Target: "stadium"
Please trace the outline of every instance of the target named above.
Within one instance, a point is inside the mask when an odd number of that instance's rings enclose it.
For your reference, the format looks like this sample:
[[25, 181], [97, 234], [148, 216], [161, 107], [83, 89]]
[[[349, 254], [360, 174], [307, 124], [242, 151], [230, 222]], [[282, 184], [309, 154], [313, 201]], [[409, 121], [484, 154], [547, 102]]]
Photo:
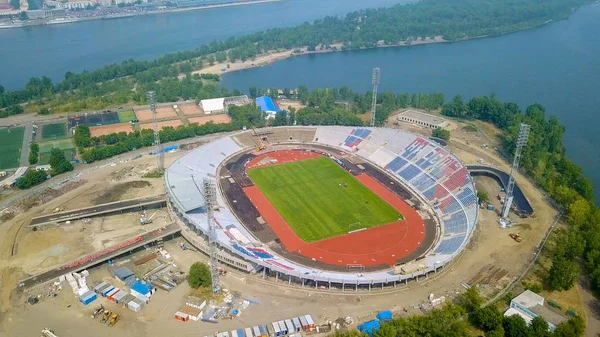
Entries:
[[474, 184], [466, 168], [456, 157], [434, 141], [403, 130], [382, 128], [320, 127], [270, 128], [236, 133], [200, 146], [175, 161], [165, 172], [165, 182], [170, 209], [182, 225], [184, 237], [202, 251], [207, 252], [208, 229], [206, 202], [201, 188], [206, 178], [216, 183], [217, 191], [214, 218], [217, 229], [220, 261], [238, 269], [283, 281], [313, 287], [367, 289], [392, 286], [425, 277], [445, 266], [461, 253], [470, 240], [478, 217], [477, 199]]

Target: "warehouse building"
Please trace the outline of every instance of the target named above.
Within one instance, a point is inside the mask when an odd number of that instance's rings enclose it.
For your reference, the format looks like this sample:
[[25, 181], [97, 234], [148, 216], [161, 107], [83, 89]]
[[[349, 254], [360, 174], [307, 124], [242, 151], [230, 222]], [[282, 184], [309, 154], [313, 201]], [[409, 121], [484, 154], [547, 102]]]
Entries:
[[212, 114], [221, 113], [225, 112], [225, 109], [224, 98], [216, 98], [212, 99], [201, 100], [200, 105], [202, 108], [205, 114]]
[[425, 113], [413, 109], [409, 109], [397, 116], [397, 121], [415, 124], [421, 126], [429, 128], [443, 128], [449, 125], [448, 121], [444, 118]]

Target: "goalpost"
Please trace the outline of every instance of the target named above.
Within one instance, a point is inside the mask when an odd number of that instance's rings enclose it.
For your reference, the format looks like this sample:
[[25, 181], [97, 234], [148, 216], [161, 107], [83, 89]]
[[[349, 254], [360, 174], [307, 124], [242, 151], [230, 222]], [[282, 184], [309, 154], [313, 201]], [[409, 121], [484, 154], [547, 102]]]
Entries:
[[361, 264], [347, 264], [346, 267], [348, 272], [355, 272], [353, 273], [360, 272], [364, 272], [365, 270], [365, 266]]
[[348, 225], [348, 233], [351, 233], [364, 230], [368, 228], [362, 226], [361, 222], [357, 222]]

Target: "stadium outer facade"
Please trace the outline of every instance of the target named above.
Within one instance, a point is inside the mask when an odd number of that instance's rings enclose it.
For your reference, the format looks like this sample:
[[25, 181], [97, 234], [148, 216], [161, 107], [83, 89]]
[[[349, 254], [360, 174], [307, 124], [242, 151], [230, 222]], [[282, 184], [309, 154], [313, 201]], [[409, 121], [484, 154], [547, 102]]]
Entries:
[[[250, 273], [261, 273], [290, 283], [294, 282], [309, 286], [347, 289], [348, 285], [357, 289], [375, 286], [395, 286], [436, 272], [452, 261], [466, 246], [472, 237], [478, 218], [476, 191], [472, 180], [465, 166], [452, 154], [435, 143], [415, 134], [403, 130], [380, 128], [358, 128], [334, 126], [313, 127], [287, 127], [273, 128], [267, 140], [272, 144], [308, 146], [312, 144], [328, 147], [350, 153], [384, 170], [407, 188], [430, 208], [429, 212], [437, 218], [439, 225], [439, 238], [423, 257], [419, 257], [419, 263], [425, 267], [411, 274], [394, 274], [391, 268], [374, 272], [357, 273], [354, 269], [344, 272], [321, 270], [294, 262], [279, 256], [251, 234], [230, 209], [217, 180], [219, 209], [215, 214], [218, 240], [220, 247], [219, 258], [221, 262]], [[203, 178], [216, 180], [226, 178], [218, 176], [220, 165], [236, 155], [253, 150], [256, 146], [249, 130], [218, 139], [195, 149], [176, 160], [166, 171], [165, 178], [169, 207], [182, 227], [182, 235], [203, 252], [207, 252], [207, 235], [206, 210], [200, 189]]]

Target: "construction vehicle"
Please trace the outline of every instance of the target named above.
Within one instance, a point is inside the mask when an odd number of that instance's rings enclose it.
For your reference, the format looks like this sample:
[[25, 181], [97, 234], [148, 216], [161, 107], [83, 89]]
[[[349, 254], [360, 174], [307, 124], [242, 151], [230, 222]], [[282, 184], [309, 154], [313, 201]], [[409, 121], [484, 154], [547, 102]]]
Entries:
[[45, 337], [58, 337], [54, 332], [53, 330], [46, 328], [45, 328], [41, 331], [42, 335], [40, 336]]
[[514, 233], [510, 233], [509, 236], [514, 240], [517, 242], [521, 242], [522, 240], [521, 236], [518, 234]]
[[101, 304], [101, 306], [96, 308], [92, 311], [91, 318], [94, 319], [100, 315], [104, 313], [105, 310], [103, 306]]
[[251, 129], [252, 129], [254, 134], [257, 138], [259, 143], [256, 150], [259, 152], [265, 149], [266, 147], [266, 146], [262, 140], [260, 136], [257, 132], [255, 128], [254, 128], [252, 124], [250, 124]]
[[108, 322], [108, 326], [112, 327], [113, 326], [116, 324], [120, 317], [121, 316], [117, 313], [115, 313], [112, 317], [109, 323]]
[[106, 310], [108, 311], [105, 311], [101, 320], [99, 321], [102, 323], [106, 323], [109, 319], [112, 313], [110, 310]]

